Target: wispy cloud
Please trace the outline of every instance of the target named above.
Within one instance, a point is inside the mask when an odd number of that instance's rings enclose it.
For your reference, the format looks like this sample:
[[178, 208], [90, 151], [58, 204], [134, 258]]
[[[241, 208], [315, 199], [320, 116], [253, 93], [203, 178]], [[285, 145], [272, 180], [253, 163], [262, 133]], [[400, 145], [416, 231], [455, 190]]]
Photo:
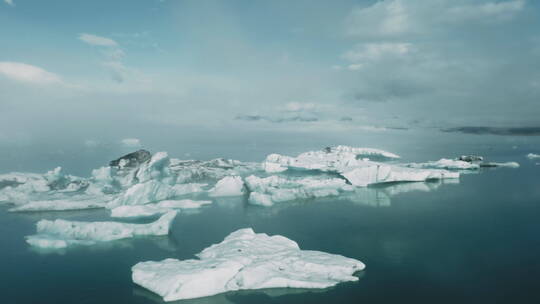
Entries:
[[121, 144], [126, 147], [133, 148], [141, 147], [142, 145], [140, 139], [136, 138], [125, 138], [120, 141]]
[[62, 83], [61, 78], [57, 75], [53, 73], [47, 71], [39, 67], [23, 63], [17, 62], [0, 62], [0, 74], [1, 74], [10, 79], [21, 82], [35, 84], [43, 85], [54, 84], [58, 84]]
[[118, 43], [112, 39], [106, 37], [90, 34], [85, 33], [81, 33], [78, 38], [80, 40], [88, 44], [96, 46], [114, 47], [118, 47]]
[[11, 7], [15, 6], [15, 4], [13, 0], [4, 0], [4, 2], [10, 6], [13, 6]]

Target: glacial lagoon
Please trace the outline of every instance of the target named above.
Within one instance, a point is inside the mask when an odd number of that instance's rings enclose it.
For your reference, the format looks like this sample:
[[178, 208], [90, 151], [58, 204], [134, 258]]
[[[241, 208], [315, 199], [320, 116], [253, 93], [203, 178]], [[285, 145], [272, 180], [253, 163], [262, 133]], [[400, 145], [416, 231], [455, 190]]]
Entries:
[[[13, 206], [1, 205], [0, 220], [3, 227], [0, 233], [2, 269], [3, 303], [163, 303], [161, 297], [133, 283], [131, 267], [142, 261], [158, 261], [168, 258], [182, 260], [195, 258], [195, 254], [212, 245], [220, 242], [234, 230], [251, 227], [255, 232], [284, 236], [298, 243], [302, 250], [313, 250], [342, 255], [365, 263], [366, 269], [356, 273], [358, 281], [341, 283], [333, 287], [322, 289], [299, 289], [285, 288], [233, 291], [209, 297], [178, 301], [178, 303], [393, 303], [404, 300], [417, 303], [500, 303], [504, 302], [537, 303], [540, 297], [536, 287], [540, 273], [540, 241], [538, 215], [540, 211], [540, 170], [534, 161], [526, 158], [524, 153], [517, 151], [513, 154], [491, 156], [490, 160], [520, 162], [520, 168], [487, 168], [461, 175], [459, 179], [373, 185], [334, 196], [287, 201], [264, 206], [250, 204], [247, 195], [236, 197], [210, 197], [204, 193], [196, 194], [195, 199], [214, 201], [200, 208], [182, 210], [173, 222], [168, 236], [144, 236], [95, 244], [91, 246], [72, 246], [60, 249], [31, 247], [25, 241], [25, 237], [36, 233], [36, 223], [41, 220], [65, 219], [71, 221], [111, 221], [110, 212], [105, 209], [71, 211], [11, 213], [6, 211]], [[157, 220], [157, 215], [149, 218], [113, 220], [144, 224]], [[453, 155], [432, 155], [432, 160]]]

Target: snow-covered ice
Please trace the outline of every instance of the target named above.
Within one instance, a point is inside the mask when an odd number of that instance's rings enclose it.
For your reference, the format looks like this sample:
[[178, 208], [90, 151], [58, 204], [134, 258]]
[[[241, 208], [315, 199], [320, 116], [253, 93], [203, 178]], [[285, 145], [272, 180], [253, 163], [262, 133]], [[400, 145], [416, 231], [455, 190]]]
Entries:
[[540, 159], [540, 154], [530, 153], [528, 155], [527, 153], [527, 158], [532, 159], [530, 160], [535, 159]]
[[271, 236], [261, 233], [257, 234], [250, 228], [233, 232], [220, 243], [209, 247], [197, 254], [198, 259], [183, 260], [169, 259], [157, 261], [140, 262], [132, 267], [132, 276], [133, 282], [161, 296], [166, 301], [171, 301], [209, 296], [229, 291], [252, 289], [260, 289], [286, 287], [291, 288], [326, 288], [342, 282], [359, 280], [353, 273], [364, 269], [365, 265], [360, 261], [342, 256], [317, 251], [301, 250], [296, 242], [279, 235]]
[[457, 160], [442, 158], [441, 160], [422, 163], [412, 163], [405, 166], [413, 168], [437, 169], [460, 170], [476, 170], [480, 168], [479, 163], [474, 163], [466, 161], [461, 160]]
[[374, 184], [397, 182], [418, 182], [438, 179], [459, 178], [459, 173], [438, 169], [423, 169], [409, 168], [392, 165], [388, 165], [375, 162], [365, 161], [362, 164], [347, 171], [342, 172], [341, 175], [347, 179], [352, 185], [359, 187], [363, 187]]
[[257, 205], [270, 206], [277, 202], [281, 202], [299, 199], [305, 199], [332, 196], [338, 196], [341, 192], [352, 190], [352, 187], [346, 183], [345, 179], [339, 178], [319, 177], [289, 178], [277, 176], [271, 176], [263, 178], [252, 175], [245, 179], [246, 185], [251, 192], [248, 199], [249, 203]]
[[377, 149], [365, 148], [357, 148], [345, 146], [339, 146], [335, 147], [329, 147], [319, 151], [312, 151], [303, 153], [295, 157], [284, 156], [279, 154], [269, 154], [261, 167], [268, 173], [282, 172], [288, 169], [305, 170], [317, 170], [325, 172], [337, 172], [349, 167], [356, 166], [358, 162], [364, 161], [366, 157], [375, 157], [389, 159], [399, 159], [398, 155], [385, 151]]
[[9, 211], [14, 212], [48, 211], [56, 211], [79, 210], [100, 208], [104, 208], [107, 203], [108, 197], [86, 198], [73, 197], [68, 199], [44, 200], [38, 200], [29, 202], [9, 209]]
[[237, 196], [243, 195], [244, 183], [240, 176], [226, 176], [218, 181], [216, 185], [211, 189], [209, 191], [209, 195], [213, 197]]
[[37, 223], [37, 234], [28, 236], [26, 240], [30, 245], [43, 248], [60, 248], [79, 244], [90, 245], [96, 242], [110, 241], [146, 235], [168, 235], [171, 224], [177, 213], [173, 211], [162, 216], [154, 222], [147, 224], [136, 224], [116, 222], [90, 222], [70, 221], [59, 219], [52, 221], [46, 220], [42, 220]]
[[134, 217], [146, 217], [155, 215], [159, 214], [163, 214], [177, 209], [195, 209], [200, 208], [205, 205], [211, 204], [213, 202], [206, 200], [198, 201], [187, 199], [182, 200], [167, 200], [159, 202], [154, 204], [138, 205], [124, 205], [116, 207], [111, 210], [111, 217], [121, 218]]

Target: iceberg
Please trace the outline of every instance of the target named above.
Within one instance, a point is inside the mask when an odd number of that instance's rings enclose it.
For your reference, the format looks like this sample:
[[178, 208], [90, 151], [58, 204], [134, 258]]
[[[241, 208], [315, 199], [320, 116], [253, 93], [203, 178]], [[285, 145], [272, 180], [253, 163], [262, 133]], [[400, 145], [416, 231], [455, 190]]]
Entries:
[[529, 153], [528, 155], [527, 153], [527, 158], [532, 160], [535, 159], [540, 159], [540, 154]]
[[44, 211], [59, 211], [78, 210], [91, 209], [102, 208], [106, 207], [108, 197], [86, 198], [73, 197], [68, 199], [42, 200], [32, 201], [9, 209], [9, 211], [14, 212], [21, 212]]
[[195, 209], [200, 208], [205, 205], [211, 204], [211, 201], [196, 201], [188, 199], [182, 200], [166, 200], [155, 204], [139, 205], [125, 205], [116, 207], [111, 210], [111, 217], [119, 218], [136, 217], [144, 217], [153, 216], [158, 214], [162, 214], [178, 209]]
[[246, 185], [251, 192], [248, 199], [248, 202], [255, 205], [270, 206], [277, 202], [281, 202], [299, 199], [306, 199], [331, 196], [336, 196], [343, 191], [351, 191], [352, 187], [346, 183], [345, 179], [339, 178], [317, 177], [293, 178], [288, 178], [277, 176], [271, 176], [262, 178], [252, 175], [245, 179]]
[[170, 161], [170, 167], [171, 171], [178, 175], [177, 182], [187, 183], [188, 182], [198, 182], [212, 180], [218, 180], [228, 176], [242, 176], [260, 170], [260, 165], [257, 163], [249, 163], [233, 160], [220, 158], [207, 161], [189, 160], [181, 160], [172, 158]]
[[418, 182], [431, 180], [450, 179], [459, 178], [459, 173], [438, 169], [423, 169], [409, 168], [392, 165], [388, 165], [376, 162], [365, 161], [361, 165], [343, 172], [340, 174], [345, 178], [353, 185], [359, 187], [363, 187], [374, 184], [400, 182]]
[[251, 228], [236, 230], [225, 238], [221, 243], [213, 245], [205, 249], [197, 255], [198, 259], [183, 260], [167, 259], [160, 261], [140, 262], [132, 267], [132, 278], [133, 282], [159, 295], [166, 301], [171, 301], [209, 296], [229, 291], [275, 288], [327, 288], [342, 282], [359, 280], [353, 274], [364, 269], [365, 265], [358, 260], [338, 255], [315, 251], [301, 250], [296, 242], [280, 235], [270, 236], [262, 233], [256, 234]]
[[143, 205], [148, 203], [160, 201], [191, 193], [202, 192], [205, 190], [202, 188], [208, 184], [198, 184], [194, 183], [190, 184], [182, 184], [170, 185], [157, 180], [149, 180], [148, 182], [136, 184], [129, 188], [107, 206], [110, 208], [123, 205]]
[[515, 162], [506, 162], [502, 163], [494, 162], [482, 162], [484, 163], [480, 163], [480, 167], [501, 167], [514, 168], [518, 168], [520, 167], [519, 163]]
[[217, 182], [217, 183], [213, 188], [209, 190], [209, 195], [212, 197], [240, 196], [243, 195], [244, 182], [240, 176], [226, 176]]
[[37, 223], [37, 235], [27, 236], [26, 241], [32, 246], [44, 248], [63, 248], [72, 245], [91, 245], [97, 242], [103, 242], [135, 237], [136, 236], [152, 235], [159, 236], [168, 234], [171, 225], [177, 213], [173, 211], [161, 216], [157, 221], [147, 224], [135, 224], [115, 222], [88, 222], [70, 221], [58, 219], [53, 221], [46, 220], [42, 220]]
[[326, 172], [337, 172], [349, 167], [355, 166], [360, 162], [364, 161], [366, 157], [375, 157], [387, 159], [396, 159], [401, 158], [397, 155], [383, 150], [368, 148], [357, 148], [345, 146], [339, 146], [335, 147], [329, 147], [319, 151], [312, 151], [303, 153], [295, 157], [284, 156], [279, 154], [269, 154], [261, 166], [268, 173], [274, 173], [286, 171], [287, 169], [306, 170], [316, 170]]
[[412, 168], [438, 169], [457, 170], [476, 170], [480, 168], [480, 164], [466, 161], [462, 160], [458, 160], [448, 159], [442, 158], [441, 160], [422, 163], [414, 163], [408, 164], [405, 166]]

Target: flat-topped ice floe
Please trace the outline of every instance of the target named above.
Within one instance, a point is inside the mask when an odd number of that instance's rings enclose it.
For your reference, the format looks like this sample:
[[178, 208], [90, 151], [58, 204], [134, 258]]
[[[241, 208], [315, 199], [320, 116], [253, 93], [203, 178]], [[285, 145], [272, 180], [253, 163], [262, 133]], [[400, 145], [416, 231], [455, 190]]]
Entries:
[[356, 166], [358, 162], [362, 162], [366, 158], [399, 159], [398, 155], [386, 151], [369, 148], [357, 148], [345, 146], [339, 146], [335, 147], [329, 147], [319, 151], [312, 151], [303, 153], [295, 157], [284, 156], [279, 154], [270, 154], [262, 164], [262, 168], [269, 173], [273, 173], [282, 172], [288, 169], [305, 170], [316, 170], [326, 172], [337, 172], [349, 167]]
[[57, 211], [80, 210], [89, 209], [104, 208], [107, 203], [107, 197], [89, 198], [80, 198], [75, 197], [68, 199], [45, 200], [39, 201], [32, 201], [12, 208], [8, 210], [14, 212], [22, 212], [45, 211]]
[[30, 245], [43, 248], [63, 248], [72, 245], [82, 244], [83, 245], [90, 245], [99, 242], [103, 242], [129, 238], [136, 236], [154, 235], [157, 236], [168, 234], [171, 225], [177, 213], [173, 211], [164, 215], [154, 222], [147, 224], [135, 224], [115, 222], [88, 222], [70, 221], [58, 219], [53, 221], [46, 220], [42, 220], [37, 223], [37, 235], [27, 236], [26, 240]]
[[480, 168], [480, 164], [467, 161], [459, 160], [447, 159], [443, 158], [437, 161], [433, 161], [422, 163], [415, 163], [407, 164], [406, 166], [412, 168], [437, 169], [458, 170], [476, 170]]
[[341, 175], [349, 181], [353, 185], [359, 187], [363, 187], [374, 184], [400, 182], [418, 182], [431, 180], [450, 179], [459, 178], [459, 173], [438, 169], [424, 169], [408, 168], [399, 166], [382, 164], [376, 162], [364, 161], [364, 162], [348, 170], [341, 173]]
[[530, 153], [528, 155], [527, 153], [527, 158], [532, 160], [535, 159], [540, 159], [540, 154]]
[[233, 232], [220, 243], [207, 248], [197, 255], [198, 259], [183, 260], [169, 259], [158, 261], [141, 262], [132, 267], [132, 276], [133, 282], [159, 295], [166, 301], [171, 301], [209, 296], [229, 291], [253, 289], [280, 288], [326, 288], [342, 282], [359, 280], [353, 274], [364, 269], [365, 265], [360, 261], [342, 256], [317, 251], [301, 250], [296, 242], [279, 235], [256, 234], [253, 230], [248, 228]]
[[187, 199], [182, 200], [167, 200], [159, 202], [159, 203], [143, 205], [125, 205], [116, 207], [111, 210], [111, 217], [121, 218], [134, 217], [146, 217], [169, 212], [178, 209], [195, 209], [200, 208], [205, 205], [211, 204], [213, 201], [202, 200], [204, 201], [198, 201]]

